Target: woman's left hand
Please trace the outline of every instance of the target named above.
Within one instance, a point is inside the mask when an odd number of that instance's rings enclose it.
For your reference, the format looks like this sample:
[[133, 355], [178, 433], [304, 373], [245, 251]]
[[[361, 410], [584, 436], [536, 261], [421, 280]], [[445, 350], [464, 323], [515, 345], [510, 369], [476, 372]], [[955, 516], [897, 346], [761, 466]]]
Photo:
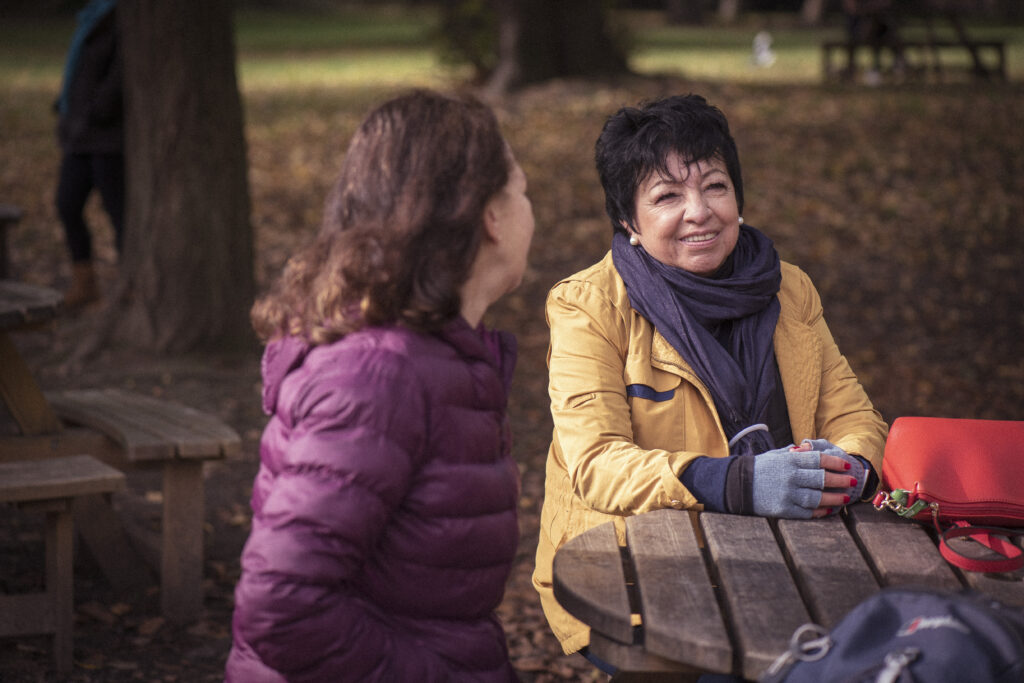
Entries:
[[815, 451], [821, 454], [820, 464], [825, 471], [825, 487], [820, 505], [813, 513], [813, 518], [822, 517], [835, 512], [838, 508], [860, 499], [866, 482], [866, 473], [863, 464], [857, 459], [825, 439], [806, 440], [791, 450], [805, 452]]

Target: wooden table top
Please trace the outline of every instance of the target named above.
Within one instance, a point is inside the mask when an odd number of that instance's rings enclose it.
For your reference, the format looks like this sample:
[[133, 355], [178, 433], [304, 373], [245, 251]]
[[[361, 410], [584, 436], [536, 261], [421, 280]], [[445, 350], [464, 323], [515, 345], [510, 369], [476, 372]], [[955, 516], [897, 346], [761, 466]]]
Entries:
[[50, 320], [55, 317], [63, 301], [63, 296], [57, 290], [11, 280], [0, 280], [0, 331], [14, 330]]
[[[864, 503], [850, 507], [843, 515], [819, 520], [770, 520], [758, 517], [708, 513], [699, 514], [702, 544], [687, 511], [662, 510], [625, 518], [626, 547], [620, 547], [613, 523], [603, 524], [565, 543], [554, 559], [554, 594], [565, 609], [591, 627], [591, 651], [625, 671], [699, 671], [733, 673], [755, 681], [788, 646], [791, 634], [809, 621], [830, 628], [855, 606], [883, 587], [905, 584], [956, 591], [968, 586], [1013, 605], [1024, 606], [1024, 570], [1009, 574], [962, 573], [943, 560], [927, 527]], [[965, 541], [961, 552], [976, 552], [977, 544]]]

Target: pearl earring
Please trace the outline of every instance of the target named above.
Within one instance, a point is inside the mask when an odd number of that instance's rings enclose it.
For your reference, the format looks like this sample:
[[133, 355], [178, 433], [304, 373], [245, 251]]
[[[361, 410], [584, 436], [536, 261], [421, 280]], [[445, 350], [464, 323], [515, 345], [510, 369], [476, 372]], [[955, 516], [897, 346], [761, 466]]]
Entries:
[[630, 245], [635, 247], [635, 246], [639, 245], [639, 239], [637, 235], [636, 234], [632, 234], [629, 239], [629, 241]]
[[744, 220], [742, 216], [741, 215], [738, 219], [738, 223], [741, 225], [745, 224], [744, 223]]

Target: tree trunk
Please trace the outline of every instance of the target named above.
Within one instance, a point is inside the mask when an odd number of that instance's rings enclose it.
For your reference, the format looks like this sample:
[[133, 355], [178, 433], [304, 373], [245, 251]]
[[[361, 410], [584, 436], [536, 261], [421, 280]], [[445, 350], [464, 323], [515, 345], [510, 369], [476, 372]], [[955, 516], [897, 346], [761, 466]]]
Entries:
[[119, 9], [125, 70], [126, 230], [121, 280], [123, 299], [114, 334], [148, 350], [173, 353], [197, 349], [241, 350], [254, 344], [247, 317], [253, 296], [253, 242], [241, 102], [235, 72], [235, 57], [230, 0], [178, 0], [174, 2], [122, 2]]
[[512, 84], [516, 83], [520, 76], [519, 69], [518, 48], [521, 29], [520, 16], [518, 9], [519, 0], [500, 0], [493, 2], [498, 24], [498, 43], [497, 47], [498, 57], [497, 65], [485, 84], [485, 92], [491, 95], [499, 94], [508, 90]]
[[809, 26], [819, 26], [822, 22], [826, 3], [825, 0], [804, 0], [801, 12], [801, 18], [804, 25]]
[[[560, 77], [586, 77], [616, 75], [628, 72], [626, 57], [621, 45], [616, 41], [605, 10], [592, 0], [491, 0], [495, 3], [502, 43], [514, 47], [501, 54], [499, 64], [488, 84], [488, 90], [495, 90], [497, 75], [505, 79], [510, 72], [509, 87], [539, 82]], [[513, 32], [516, 39], [508, 38]]]
[[719, 0], [718, 16], [720, 21], [727, 24], [734, 23], [738, 18], [741, 7], [741, 0]]

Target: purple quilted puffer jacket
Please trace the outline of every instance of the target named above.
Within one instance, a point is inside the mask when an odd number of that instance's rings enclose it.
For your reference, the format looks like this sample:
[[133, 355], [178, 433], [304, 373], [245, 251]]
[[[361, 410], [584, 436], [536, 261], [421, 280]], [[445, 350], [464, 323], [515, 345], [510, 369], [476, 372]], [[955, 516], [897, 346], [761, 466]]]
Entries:
[[511, 456], [505, 403], [515, 358], [515, 340], [509, 335], [473, 330], [461, 317], [438, 334], [428, 335], [397, 327], [365, 329], [326, 346], [311, 347], [293, 337], [268, 344], [263, 360], [264, 408], [272, 416], [261, 441], [261, 465], [253, 486], [253, 528], [242, 555], [242, 574], [236, 589], [232, 650], [227, 663], [227, 681], [239, 683], [270, 681], [514, 681], [504, 634], [496, 614], [517, 548], [518, 469]]

